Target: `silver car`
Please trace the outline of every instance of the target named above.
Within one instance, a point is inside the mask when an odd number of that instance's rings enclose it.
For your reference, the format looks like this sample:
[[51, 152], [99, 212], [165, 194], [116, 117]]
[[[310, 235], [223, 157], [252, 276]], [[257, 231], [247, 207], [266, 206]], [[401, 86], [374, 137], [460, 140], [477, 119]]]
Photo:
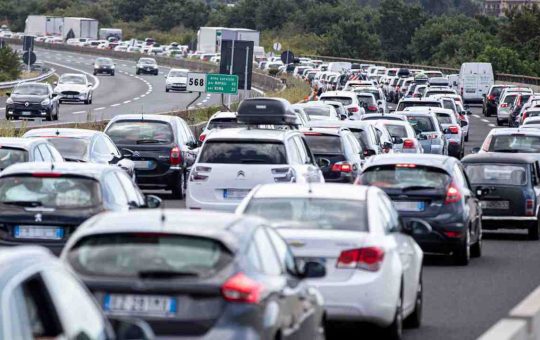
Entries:
[[383, 125], [388, 131], [392, 137], [393, 147], [393, 151], [397, 153], [424, 153], [422, 145], [418, 139], [413, 128], [412, 127], [409, 122], [405, 121], [393, 120], [378, 120], [377, 124]]

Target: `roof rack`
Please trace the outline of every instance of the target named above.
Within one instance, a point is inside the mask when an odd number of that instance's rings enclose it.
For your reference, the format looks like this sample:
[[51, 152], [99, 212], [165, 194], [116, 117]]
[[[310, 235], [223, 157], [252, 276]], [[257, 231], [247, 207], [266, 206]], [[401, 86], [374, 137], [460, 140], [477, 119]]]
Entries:
[[280, 126], [297, 129], [301, 125], [299, 120], [291, 105], [287, 100], [280, 98], [250, 98], [242, 101], [238, 108], [237, 118], [238, 122], [246, 124], [249, 126], [257, 128], [262, 125]]

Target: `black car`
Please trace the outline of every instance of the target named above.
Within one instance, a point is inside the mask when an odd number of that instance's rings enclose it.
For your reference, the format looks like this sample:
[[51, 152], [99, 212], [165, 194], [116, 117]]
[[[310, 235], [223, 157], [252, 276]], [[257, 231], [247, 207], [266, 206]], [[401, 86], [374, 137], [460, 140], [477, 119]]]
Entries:
[[369, 159], [357, 183], [364, 185], [374, 185], [381, 188], [389, 195], [400, 214], [405, 219], [413, 217], [423, 219], [431, 225], [432, 233], [413, 236], [425, 253], [451, 255], [458, 265], [467, 265], [471, 256], [476, 257], [481, 256], [482, 238], [482, 210], [461, 163], [453, 157], [425, 154], [395, 154], [377, 156]]
[[93, 73], [94, 75], [103, 74], [108, 74], [112, 76], [116, 75], [115, 74], [115, 64], [111, 58], [107, 58], [101, 57], [95, 60], [94, 65], [94, 69]]
[[501, 92], [510, 85], [492, 85], [488, 93], [485, 97], [483, 101], [483, 114], [488, 117], [492, 115], [496, 115], [500, 97]]
[[59, 163], [64, 161], [61, 155], [54, 146], [45, 139], [31, 139], [11, 137], [0, 138], [0, 171], [14, 164], [26, 162], [46, 162]]
[[466, 156], [462, 161], [473, 188], [481, 196], [482, 216], [482, 225], [484, 229], [527, 229], [529, 240], [539, 240], [540, 177], [540, 170], [537, 157], [523, 154], [493, 153], [484, 153]]
[[105, 133], [99, 131], [82, 129], [66, 128], [44, 128], [42, 129], [32, 129], [25, 133], [23, 137], [28, 138], [33, 138], [38, 137], [47, 139], [60, 153], [64, 159], [69, 162], [80, 162], [117, 165], [123, 169], [135, 180], [135, 164], [129, 159], [123, 157], [117, 147]]
[[138, 188], [128, 175], [118, 167], [106, 165], [73, 163], [43, 163], [21, 163], [10, 166], [0, 174], [0, 246], [9, 246], [37, 244], [50, 248], [53, 252], [58, 254], [67, 240], [79, 225], [87, 219], [101, 212], [109, 210], [120, 211], [133, 208], [158, 207], [161, 199], [153, 196], [144, 197]]
[[321, 168], [326, 183], [327, 182], [352, 183], [360, 173], [364, 160], [363, 151], [359, 141], [352, 132], [346, 129], [337, 129], [325, 128], [314, 129], [312, 128], [304, 132], [306, 142], [316, 159]]
[[57, 94], [53, 93], [52, 87], [48, 84], [44, 83], [29, 82], [19, 84], [14, 88], [12, 93], [7, 93], [8, 98], [6, 101], [6, 120], [25, 118], [43, 118], [49, 121], [58, 120], [59, 116], [59, 103]]
[[300, 268], [285, 241], [261, 219], [220, 213], [196, 213], [185, 210], [155, 210], [147, 212], [109, 213], [85, 223], [67, 244], [60, 258], [70, 265], [92, 292], [107, 315], [138, 317], [148, 322], [158, 337], [187, 337], [193, 339], [320, 339], [324, 335], [322, 298], [317, 290], [309, 287], [304, 279], [325, 276], [325, 268], [320, 262], [308, 261]]
[[155, 59], [151, 58], [140, 58], [137, 63], [136, 68], [136, 73], [137, 75], [144, 74], [152, 74], [157, 76], [159, 73], [159, 68], [157, 63]]
[[136, 178], [139, 186], [144, 189], [160, 189], [171, 190], [175, 197], [182, 198], [184, 194], [187, 174], [197, 155], [191, 150], [197, 148], [198, 144], [191, 130], [184, 120], [178, 117], [162, 115], [134, 114], [132, 115], [118, 115], [113, 118], [106, 127], [105, 132], [122, 152], [125, 157], [130, 157], [135, 163]]

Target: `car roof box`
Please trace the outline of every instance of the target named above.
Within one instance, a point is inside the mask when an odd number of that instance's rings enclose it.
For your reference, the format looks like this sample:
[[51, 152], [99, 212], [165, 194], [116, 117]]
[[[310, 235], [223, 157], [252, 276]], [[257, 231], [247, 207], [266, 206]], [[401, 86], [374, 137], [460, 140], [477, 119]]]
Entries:
[[286, 100], [281, 98], [249, 98], [251, 99], [246, 99], [241, 102], [238, 109], [237, 119], [239, 122], [251, 125], [292, 125], [297, 126], [299, 123], [297, 116], [293, 110], [290, 103]]

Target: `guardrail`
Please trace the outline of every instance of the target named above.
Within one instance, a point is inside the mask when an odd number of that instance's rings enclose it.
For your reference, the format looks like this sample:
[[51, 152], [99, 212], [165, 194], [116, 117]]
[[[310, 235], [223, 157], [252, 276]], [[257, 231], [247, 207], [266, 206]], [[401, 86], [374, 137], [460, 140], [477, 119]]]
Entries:
[[[35, 42], [35, 47], [41, 47], [53, 50], [79, 53], [90, 54], [119, 59], [136, 61], [142, 56], [147, 56], [143, 54], [109, 50], [86, 47], [75, 46], [64, 44], [48, 44], [41, 42]], [[217, 72], [219, 67], [215, 64], [188, 59], [178, 59], [170, 57], [158, 56], [151, 56], [160, 64], [172, 67], [185, 68], [195, 71], [204, 72]], [[278, 79], [265, 74], [254, 71], [252, 75], [252, 83], [259, 87], [265, 91], [279, 91], [283, 86], [282, 82]], [[15, 39], [4, 39], [6, 43], [16, 45], [22, 44], [21, 40]]]
[[54, 68], [49, 70], [49, 71], [38, 76], [33, 78], [23, 79], [12, 81], [4, 82], [0, 82], [0, 89], [7, 89], [15, 87], [17, 84], [27, 82], [41, 81], [46, 79], [53, 75], [55, 72]]
[[[331, 62], [334, 61], [338, 62], [339, 61], [364, 64], [374, 64], [384, 66], [390, 68], [402, 68], [419, 69], [440, 71], [447, 74], [458, 73], [460, 70], [456, 68], [413, 64], [396, 63], [383, 61], [366, 60], [360, 59], [326, 56], [306, 55], [305, 57]], [[529, 76], [500, 73], [495, 73], [495, 80], [499, 81], [535, 85], [540, 86], [540, 77], [533, 77]]]

